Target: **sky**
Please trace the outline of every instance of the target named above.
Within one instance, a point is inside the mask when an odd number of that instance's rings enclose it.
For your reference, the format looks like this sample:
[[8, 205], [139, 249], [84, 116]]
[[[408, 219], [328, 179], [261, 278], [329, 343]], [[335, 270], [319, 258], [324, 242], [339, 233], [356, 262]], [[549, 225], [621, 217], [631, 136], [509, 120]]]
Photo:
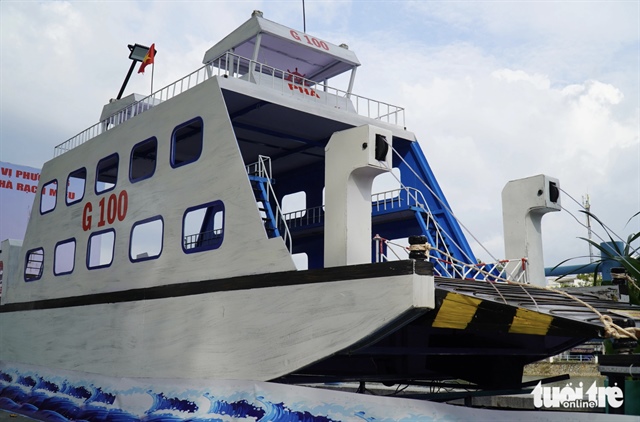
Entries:
[[[542, 220], [545, 266], [553, 266], [566, 259], [587, 255], [585, 216], [579, 212], [584, 196], [590, 197], [591, 211], [621, 238], [640, 230], [640, 217], [627, 222], [640, 208], [640, 2], [636, 1], [305, 1], [306, 32], [335, 44], [346, 43], [361, 61], [354, 87], [354, 93], [406, 108], [406, 128], [415, 133], [455, 215], [473, 235], [468, 237], [477, 256], [484, 261], [504, 257], [501, 192], [507, 181], [543, 174], [560, 179], [562, 211], [545, 215]], [[154, 88], [160, 88], [201, 67], [204, 51], [249, 18], [253, 10], [261, 10], [266, 18], [297, 30], [303, 30], [302, 1], [174, 1], [34, 2], [0, 1], [0, 161], [37, 167], [53, 157], [54, 147], [98, 121], [103, 105], [116, 96], [130, 66], [127, 44], [155, 45], [158, 52], [154, 69]], [[150, 92], [150, 75], [134, 73], [124, 94]], [[594, 239], [609, 237], [595, 224]]]

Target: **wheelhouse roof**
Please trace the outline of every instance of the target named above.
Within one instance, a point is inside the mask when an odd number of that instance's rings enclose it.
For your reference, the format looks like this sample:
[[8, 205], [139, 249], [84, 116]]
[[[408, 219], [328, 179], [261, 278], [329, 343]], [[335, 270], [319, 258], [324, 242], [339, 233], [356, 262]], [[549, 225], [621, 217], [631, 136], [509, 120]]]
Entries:
[[[256, 41], [260, 34], [260, 43], [257, 61], [274, 68], [292, 72], [296, 71], [308, 79], [316, 81], [322, 81], [338, 75], [361, 65], [354, 53], [346, 48], [322, 40], [265, 19], [254, 13], [251, 18], [207, 51], [204, 56], [203, 63], [208, 64], [230, 52], [249, 59], [253, 58]], [[221, 65], [226, 65], [225, 61], [220, 61]]]

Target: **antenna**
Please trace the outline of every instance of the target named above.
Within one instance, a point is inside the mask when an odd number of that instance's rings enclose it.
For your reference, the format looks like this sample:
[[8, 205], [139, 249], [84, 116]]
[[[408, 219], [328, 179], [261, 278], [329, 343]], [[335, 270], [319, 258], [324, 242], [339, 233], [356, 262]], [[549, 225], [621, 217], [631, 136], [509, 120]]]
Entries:
[[[584, 209], [587, 213], [586, 216], [587, 222], [586, 224], [588, 232], [588, 238], [590, 242], [592, 239], [592, 234], [590, 212], [590, 205], [589, 196], [588, 194], [582, 198], [583, 202], [582, 205]], [[594, 263], [593, 248], [592, 244], [588, 241], [589, 253], [589, 257], [590, 263]]]
[[305, 8], [305, 4], [304, 0], [302, 0], [303, 18], [303, 32], [307, 33], [306, 32], [306, 23]]

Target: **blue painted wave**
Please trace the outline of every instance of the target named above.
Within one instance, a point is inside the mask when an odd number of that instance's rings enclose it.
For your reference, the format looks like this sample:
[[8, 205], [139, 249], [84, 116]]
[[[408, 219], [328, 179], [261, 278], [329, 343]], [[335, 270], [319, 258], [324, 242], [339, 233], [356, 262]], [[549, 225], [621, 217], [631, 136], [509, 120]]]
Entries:
[[[229, 419], [266, 422], [335, 422], [330, 417], [320, 414], [314, 414], [308, 410], [294, 410], [283, 402], [273, 403], [263, 396], [248, 395], [244, 392], [229, 392], [224, 396], [214, 396], [210, 391], [192, 390], [155, 391], [151, 389], [144, 390], [137, 387], [120, 390], [101, 385], [95, 380], [87, 380], [88, 374], [76, 378], [57, 375], [48, 377], [35, 371], [4, 370], [0, 371], [0, 409], [16, 412], [35, 419], [50, 422], [84, 421], [97, 422], [129, 422], [133, 421], [150, 422], [223, 422]], [[151, 397], [150, 403], [143, 411], [131, 411], [126, 408], [127, 397], [137, 405], [144, 402], [143, 396]]]

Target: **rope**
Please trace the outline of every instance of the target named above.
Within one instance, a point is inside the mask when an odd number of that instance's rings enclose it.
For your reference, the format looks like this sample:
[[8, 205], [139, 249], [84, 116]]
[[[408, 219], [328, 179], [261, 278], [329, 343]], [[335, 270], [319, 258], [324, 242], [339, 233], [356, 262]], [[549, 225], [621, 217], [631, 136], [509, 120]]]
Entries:
[[[472, 261], [470, 257], [469, 257], [455, 240], [444, 230], [439, 226], [437, 222], [433, 217], [433, 215], [429, 209], [425, 209], [422, 204], [420, 204], [418, 200], [419, 199], [416, 195], [415, 199], [416, 205], [418, 205], [421, 210], [425, 212], [431, 216], [430, 220], [432, 221], [435, 227], [437, 232], [441, 237], [443, 233], [449, 240], [469, 261]], [[450, 210], [442, 202], [429, 187], [426, 183], [424, 183], [411, 167], [405, 162], [407, 166], [425, 186], [432, 194], [432, 195], [438, 199], [446, 210], [450, 212], [453, 217], [456, 218]], [[400, 187], [406, 190], [408, 195], [412, 195], [408, 190], [407, 186], [405, 186], [402, 182], [391, 170], [386, 164], [385, 162], [380, 162], [389, 172], [396, 180], [399, 183]], [[397, 152], [395, 153], [402, 159]], [[395, 151], [390, 144], [391, 149]], [[443, 238], [443, 245], [444, 243], [444, 236]]]
[[[458, 223], [480, 246], [494, 261], [498, 260], [493, 255], [457, 217], [449, 207], [430, 187], [406, 161], [388, 141], [386, 141], [391, 149], [395, 154], [406, 166], [414, 175], [427, 189], [433, 196], [441, 205]], [[458, 249], [462, 250], [457, 244]]]
[[[616, 339], [625, 338], [631, 338], [637, 341], [640, 336], [640, 330], [634, 327], [626, 328], [621, 327], [613, 322], [611, 316], [603, 314], [594, 307], [579, 298], [564, 291], [548, 287], [543, 287], [530, 284], [526, 284], [514, 281], [498, 276], [493, 275], [486, 271], [474, 267], [475, 270], [487, 276], [493, 277], [495, 279], [511, 285], [517, 285], [525, 292], [535, 305], [539, 313], [540, 310], [535, 300], [525, 287], [549, 291], [559, 294], [575, 301], [584, 306], [598, 316], [603, 325], [605, 333], [607, 338], [612, 337]], [[459, 260], [445, 252], [428, 245], [427, 249], [435, 250], [446, 256], [453, 261], [457, 261], [461, 266], [469, 267], [472, 265]], [[508, 305], [508, 303], [495, 284], [484, 280], [488, 284], [493, 287], [504, 303]], [[631, 279], [627, 274], [627, 278], [634, 286], [638, 287]], [[387, 239], [380, 238], [384, 241]]]
[[[632, 338], [637, 341], [640, 336], [640, 329], [632, 328], [626, 329], [615, 324], [609, 315], [604, 315], [592, 306], [580, 299], [566, 292], [556, 289], [517, 282], [493, 275], [475, 266], [474, 270], [481, 273], [512, 285], [518, 285], [529, 297], [535, 305], [537, 310], [540, 311], [534, 298], [526, 291], [525, 286], [542, 290], [558, 293], [581, 304], [596, 314], [602, 323], [607, 337], [620, 338]], [[453, 212], [448, 206], [430, 187], [405, 160], [397, 151], [389, 141], [386, 141], [390, 148], [396, 155], [433, 196], [450, 215], [457, 221], [494, 261], [498, 261], [460, 220], [455, 216]], [[458, 261], [463, 267], [468, 267], [471, 265], [459, 260], [452, 256], [448, 253], [432, 247], [428, 248], [434, 250], [454, 261]], [[509, 304], [494, 283], [489, 283], [503, 300], [505, 304]], [[616, 233], [612, 231], [603, 223], [598, 220], [599, 223], [606, 229], [622, 240]], [[566, 211], [583, 226], [586, 227], [570, 212], [563, 207], [560, 207]], [[461, 252], [462, 250], [449, 235], [445, 232], [450, 239]], [[577, 203], [578, 202], [565, 191], [561, 189], [567, 196]], [[394, 174], [394, 176], [403, 188], [405, 186], [401, 182]], [[637, 288], [637, 286], [632, 280], [632, 284]], [[384, 162], [381, 163], [388, 169]], [[596, 234], [601, 240], [603, 239]], [[626, 259], [622, 255], [621, 258]], [[468, 256], [465, 257], [470, 260]]]

